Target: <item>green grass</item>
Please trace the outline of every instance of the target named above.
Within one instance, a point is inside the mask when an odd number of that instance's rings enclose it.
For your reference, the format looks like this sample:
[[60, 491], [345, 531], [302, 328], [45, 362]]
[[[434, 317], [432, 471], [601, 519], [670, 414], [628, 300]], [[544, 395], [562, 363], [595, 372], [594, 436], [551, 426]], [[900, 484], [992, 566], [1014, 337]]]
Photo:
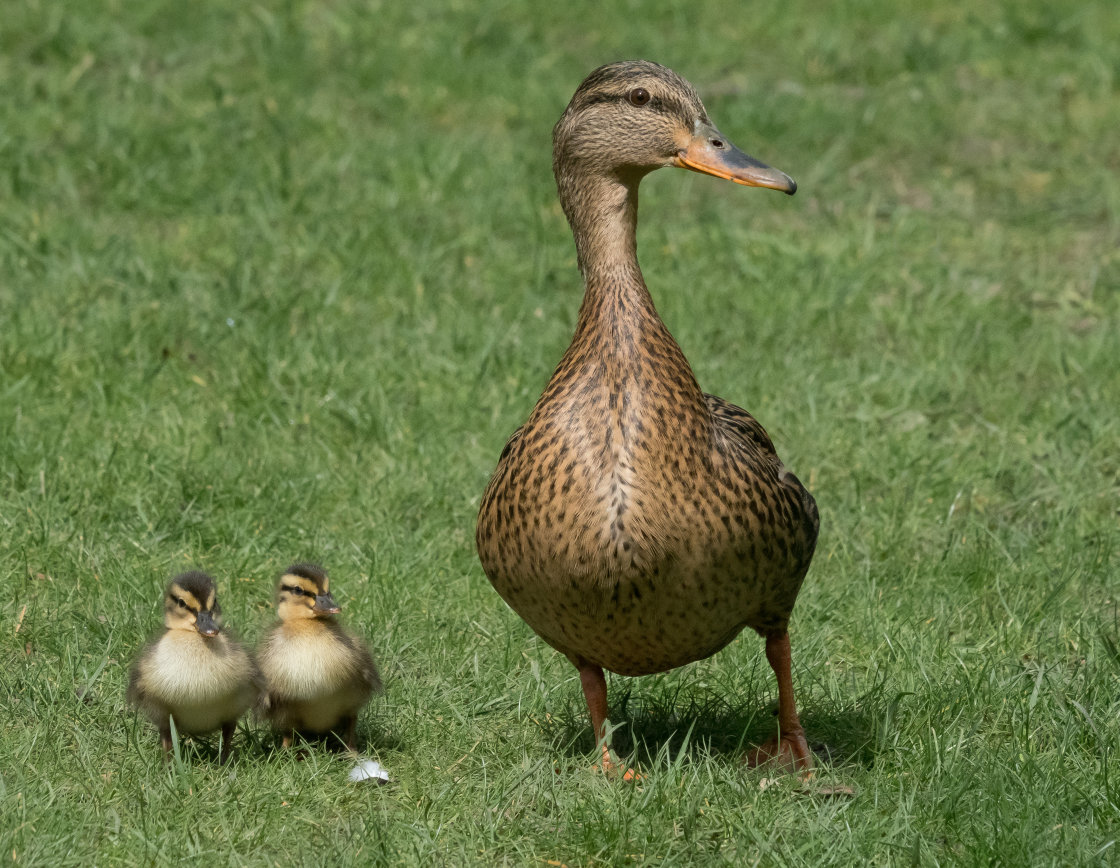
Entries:
[[[835, 3], [600, 4], [307, 2], [70, 4], [8, 0], [0, 27], [0, 661], [0, 859], [29, 865], [158, 864], [190, 856], [208, 864], [927, 865], [1109, 864], [1120, 855], [1120, 18], [1110, 0], [891, 4], [881, 0]], [[573, 249], [550, 179], [549, 130], [583, 75], [606, 60], [642, 56], [671, 65], [697, 85], [715, 122], [737, 144], [799, 180], [794, 199], [667, 171], [644, 183], [639, 246], [653, 295], [705, 387], [755, 411], [822, 507], [822, 539], [793, 620], [794, 676], [810, 741], [824, 745], [822, 779], [853, 785], [855, 799], [809, 797], [739, 766], [745, 746], [769, 735], [776, 690], [756, 637], [746, 634], [714, 658], [656, 678], [610, 680], [616, 743], [646, 774], [635, 787], [594, 776], [591, 737], [574, 669], [529, 632], [488, 586], [473, 551], [474, 513], [505, 436], [524, 419], [569, 339], [580, 294]], [[359, 733], [397, 781], [385, 789], [349, 785], [346, 760], [320, 751], [297, 763], [254, 724], [230, 770], [193, 742], [165, 769], [154, 732], [125, 707], [124, 687], [131, 658], [159, 622], [161, 588], [171, 573], [197, 566], [217, 575], [228, 623], [251, 641], [267, 626], [276, 571], [303, 557], [329, 566], [350, 624], [370, 637], [388, 688], [363, 717]]]

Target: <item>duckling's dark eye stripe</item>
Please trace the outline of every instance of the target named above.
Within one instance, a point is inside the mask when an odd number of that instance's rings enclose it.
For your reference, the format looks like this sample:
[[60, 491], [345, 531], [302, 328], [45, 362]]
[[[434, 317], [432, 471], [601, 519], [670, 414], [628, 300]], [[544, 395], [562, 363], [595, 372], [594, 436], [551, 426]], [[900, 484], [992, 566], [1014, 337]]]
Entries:
[[281, 588], [283, 590], [294, 594], [300, 596], [306, 593], [303, 588], [296, 586], [282, 585]]
[[194, 610], [181, 598], [171, 593], [171, 598], [178, 606], [182, 608], [187, 609], [193, 612]]

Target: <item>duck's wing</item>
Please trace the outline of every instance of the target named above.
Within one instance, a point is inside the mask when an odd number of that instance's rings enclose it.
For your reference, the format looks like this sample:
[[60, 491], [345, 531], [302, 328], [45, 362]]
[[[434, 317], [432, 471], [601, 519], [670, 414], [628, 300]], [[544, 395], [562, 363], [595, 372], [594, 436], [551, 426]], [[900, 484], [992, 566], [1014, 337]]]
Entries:
[[249, 680], [255, 690], [258, 704], [265, 694], [267, 686], [265, 679], [255, 655], [252, 651], [247, 650], [246, 653], [250, 669], [249, 672]]
[[524, 424], [510, 435], [501, 453], [496, 467], [482, 496], [476, 527], [476, 547], [482, 557], [484, 568], [487, 562], [484, 552], [498, 531], [496, 524], [498, 518], [493, 511], [493, 502], [496, 495], [507, 483], [511, 468], [517, 459], [517, 453], [523, 445]]
[[252, 649], [241, 641], [237, 634], [227, 628], [223, 627], [223, 632], [229, 655], [237, 660], [241, 668], [244, 678], [257, 689], [258, 695], [264, 688], [264, 679], [257, 658]]
[[144, 686], [144, 664], [153, 652], [164, 632], [161, 632], [146, 643], [137, 656], [130, 671], [126, 694], [126, 698], [129, 703], [143, 708], [150, 696]]
[[273, 690], [269, 678], [265, 673], [265, 669], [273, 652], [273, 645], [280, 623], [276, 622], [269, 629], [255, 650], [252, 659], [257, 671], [256, 682], [259, 687], [259, 692], [255, 710], [259, 717], [272, 720], [280, 713], [285, 701]]
[[519, 446], [525, 429], [524, 424], [510, 435], [500, 455], [495, 469], [482, 499], [483, 508], [487, 504], [493, 493], [507, 475], [511, 456]]
[[133, 666], [131, 670], [126, 695], [128, 702], [134, 705], [139, 705], [143, 703], [145, 694], [141, 684], [140, 661], [138, 660]]
[[737, 438], [747, 444], [751, 444], [761, 453], [761, 457], [770, 459], [776, 464], [780, 464], [775, 448], [769, 436], [760, 423], [747, 411], [715, 395], [704, 394], [715, 428], [726, 436]]
[[812, 557], [819, 530], [819, 512], [813, 497], [793, 472], [786, 468], [779, 458], [772, 441], [760, 423], [747, 411], [717, 396], [706, 394], [705, 398], [711, 415], [717, 444], [727, 467], [742, 476], [765, 477], [772, 487], [778, 491], [788, 507], [786, 526], [798, 562], [793, 574], [803, 576]]
[[370, 688], [372, 692], [378, 693], [382, 692], [382, 684], [378, 670], [366, 643], [361, 638], [354, 636], [352, 640], [355, 653], [358, 659], [358, 673], [362, 682]]
[[382, 688], [380, 676], [367, 643], [359, 636], [348, 631], [335, 621], [329, 624], [330, 636], [345, 649], [346, 661], [345, 665], [350, 677], [373, 692], [381, 692]]

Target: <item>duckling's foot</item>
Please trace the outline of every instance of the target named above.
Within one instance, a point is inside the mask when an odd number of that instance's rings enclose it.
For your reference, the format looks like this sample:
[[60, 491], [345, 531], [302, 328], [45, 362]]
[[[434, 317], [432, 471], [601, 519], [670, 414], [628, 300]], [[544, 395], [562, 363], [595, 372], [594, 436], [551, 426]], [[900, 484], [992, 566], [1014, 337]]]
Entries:
[[800, 774], [802, 778], [807, 779], [811, 776], [813, 767], [812, 756], [803, 732], [799, 730], [791, 733], [784, 733], [769, 740], [749, 752], [746, 758], [747, 765], [753, 768], [763, 766], [772, 766], [783, 771]]
[[[286, 750], [291, 749], [295, 744], [297, 732], [294, 730], [287, 730], [282, 732], [281, 741], [281, 749]], [[297, 762], [302, 762], [307, 758], [308, 752], [305, 741], [295, 749], [294, 755]]]

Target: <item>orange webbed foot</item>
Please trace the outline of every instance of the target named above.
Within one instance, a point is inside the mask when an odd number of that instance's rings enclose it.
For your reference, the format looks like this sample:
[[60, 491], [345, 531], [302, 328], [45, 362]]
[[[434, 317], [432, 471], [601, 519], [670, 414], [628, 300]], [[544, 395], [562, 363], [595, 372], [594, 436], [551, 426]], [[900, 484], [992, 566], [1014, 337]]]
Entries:
[[799, 775], [803, 781], [811, 778], [813, 766], [812, 755], [802, 731], [789, 733], [784, 733], [769, 740], [750, 751], [745, 759], [747, 765], [753, 768], [764, 766], [770, 766], [783, 771]]
[[611, 758], [609, 750], [604, 745], [602, 759], [601, 763], [592, 766], [593, 771], [601, 771], [603, 774], [612, 779], [618, 779], [627, 782], [634, 782], [642, 780], [643, 776], [637, 771], [631, 768], [627, 768], [617, 763]]

